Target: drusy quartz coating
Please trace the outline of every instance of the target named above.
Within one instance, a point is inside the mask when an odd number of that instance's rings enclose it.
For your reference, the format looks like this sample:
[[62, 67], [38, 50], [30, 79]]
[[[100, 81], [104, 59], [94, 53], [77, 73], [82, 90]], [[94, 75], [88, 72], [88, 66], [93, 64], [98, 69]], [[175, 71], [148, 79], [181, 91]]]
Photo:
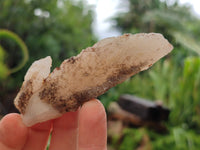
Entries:
[[171, 51], [173, 47], [161, 34], [155, 33], [142, 33], [138, 34], [125, 34], [121, 36], [103, 39], [91, 47], [85, 49], [78, 55], [65, 60], [64, 62], [51, 73], [50, 74], [51, 60], [49, 56], [34, 62], [27, 72], [22, 86], [20, 91], [15, 99], [15, 105], [21, 113], [24, 122], [27, 126], [31, 126], [37, 123], [49, 120], [60, 116], [64, 113], [70, 111], [76, 111], [83, 103], [104, 93], [112, 87], [122, 82], [133, 75], [148, 68], [157, 61]]

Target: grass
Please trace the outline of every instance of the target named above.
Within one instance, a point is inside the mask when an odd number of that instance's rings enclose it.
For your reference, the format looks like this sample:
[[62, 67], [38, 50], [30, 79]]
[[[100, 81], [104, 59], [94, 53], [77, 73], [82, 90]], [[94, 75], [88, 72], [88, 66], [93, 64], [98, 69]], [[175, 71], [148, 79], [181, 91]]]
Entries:
[[198, 150], [200, 146], [199, 140], [200, 140], [200, 85], [200, 57], [196, 56], [185, 58], [182, 64], [175, 64], [171, 59], [167, 59], [160, 61], [149, 70], [141, 73], [128, 80], [114, 88], [105, 95], [101, 97], [105, 106], [107, 107], [111, 101], [118, 99], [120, 95], [126, 93], [136, 95], [140, 97], [145, 98], [151, 100], [161, 100], [165, 105], [171, 109], [169, 120], [166, 124], [168, 128], [169, 133], [165, 135], [158, 134], [151, 131], [147, 129], [143, 130], [128, 129], [129, 132], [124, 132], [124, 139], [121, 143], [120, 147], [116, 150], [134, 149], [138, 146], [141, 141], [140, 136], [146, 134], [149, 136], [153, 150], [166, 150], [170, 149], [183, 150]]

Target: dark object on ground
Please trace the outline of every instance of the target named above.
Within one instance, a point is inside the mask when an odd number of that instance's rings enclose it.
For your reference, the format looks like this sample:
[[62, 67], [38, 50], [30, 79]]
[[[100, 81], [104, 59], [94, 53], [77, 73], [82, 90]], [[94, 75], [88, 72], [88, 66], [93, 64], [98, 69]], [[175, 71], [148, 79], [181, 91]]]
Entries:
[[147, 100], [142, 99], [131, 95], [123, 95], [121, 96], [120, 97], [118, 103], [121, 108], [131, 113], [136, 115], [143, 120], [148, 121], [158, 122], [163, 121], [167, 121], [169, 116], [170, 111], [168, 108], [164, 107], [160, 104], [158, 104], [154, 102]]
[[[142, 118], [141, 117], [127, 111], [121, 108], [116, 102], [113, 102], [109, 105], [108, 110], [108, 128], [114, 128], [115, 132], [117, 131], [117, 133], [121, 131], [120, 130], [126, 127], [135, 128], [146, 127], [154, 130], [155, 132], [160, 133], [167, 133], [168, 131], [168, 130], [165, 125], [162, 121], [158, 122], [156, 121], [142, 120]], [[121, 122], [122, 126], [123, 127], [116, 125], [110, 125], [110, 122], [116, 122], [114, 123]], [[110, 134], [113, 135], [114, 135], [114, 133]]]

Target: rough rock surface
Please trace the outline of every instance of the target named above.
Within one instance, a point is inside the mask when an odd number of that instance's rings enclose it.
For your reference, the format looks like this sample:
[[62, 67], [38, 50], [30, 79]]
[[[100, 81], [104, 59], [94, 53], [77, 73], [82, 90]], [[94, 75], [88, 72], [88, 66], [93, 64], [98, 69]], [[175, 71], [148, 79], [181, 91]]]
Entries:
[[53, 72], [49, 74], [50, 70], [51, 62], [50, 56], [36, 62], [31, 66], [27, 73], [22, 87], [15, 100], [15, 104], [21, 113], [24, 121], [27, 126], [30, 126], [36, 123], [41, 122], [55, 118], [69, 111], [76, 111], [83, 103], [104, 93], [112, 87], [122, 82], [131, 76], [150, 67], [154, 63], [167, 54], [174, 48], [161, 34], [155, 33], [143, 33], [139, 34], [127, 34], [117, 37], [107, 38], [100, 41], [93, 46], [85, 49], [78, 55], [65, 60], [60, 67], [56, 68]]

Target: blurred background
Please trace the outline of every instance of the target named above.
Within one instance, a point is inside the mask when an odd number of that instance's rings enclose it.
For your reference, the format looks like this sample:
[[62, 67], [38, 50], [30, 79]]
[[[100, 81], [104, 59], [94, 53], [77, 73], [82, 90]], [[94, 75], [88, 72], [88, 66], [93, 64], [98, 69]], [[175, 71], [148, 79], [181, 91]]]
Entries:
[[[0, 118], [9, 113], [17, 111], [13, 105], [13, 100], [22, 84], [25, 73], [33, 61], [49, 55], [53, 58], [53, 68], [60, 65], [63, 60], [77, 54], [83, 49], [92, 45], [99, 40], [106, 37], [120, 35], [124, 33], [156, 32], [161, 33], [173, 44], [174, 48], [173, 52], [159, 61], [150, 69], [140, 73], [129, 79], [123, 83], [111, 89], [99, 98], [106, 108], [108, 121], [108, 150], [166, 150], [170, 149], [179, 150], [198, 150], [200, 146], [200, 38], [200, 17], [197, 12], [200, 5], [192, 5], [192, 1], [188, 1], [166, 0], [87, 0], [0, 0]], [[130, 106], [140, 106], [140, 112], [131, 112], [124, 103], [124, 93], [141, 98], [144, 103], [141, 104], [135, 97], [131, 97]], [[156, 110], [152, 116], [159, 116], [155, 119], [151, 118], [152, 112], [148, 110]], [[146, 111], [146, 117], [142, 116]]]

